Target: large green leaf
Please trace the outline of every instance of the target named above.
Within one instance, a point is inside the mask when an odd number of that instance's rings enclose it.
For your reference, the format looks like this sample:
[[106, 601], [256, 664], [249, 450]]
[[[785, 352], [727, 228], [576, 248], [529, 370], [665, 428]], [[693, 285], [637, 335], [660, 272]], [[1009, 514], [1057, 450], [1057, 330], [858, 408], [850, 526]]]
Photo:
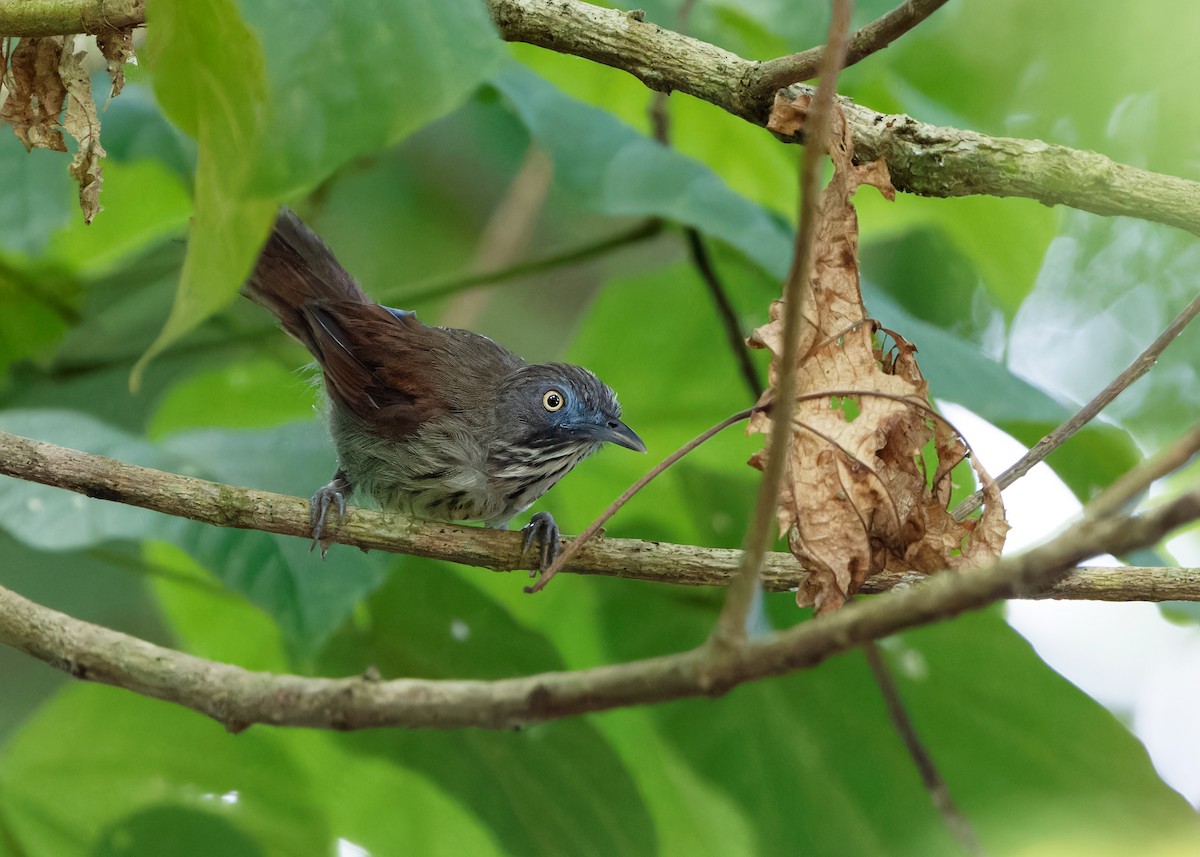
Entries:
[[[1096, 837], [1152, 849], [1165, 843], [1200, 842], [1200, 828], [1190, 807], [1157, 778], [1143, 748], [1109, 713], [1048, 669], [994, 610], [904, 636], [890, 651], [919, 730], [959, 803], [991, 853], [1018, 854], [1048, 838]], [[852, 653], [797, 675], [740, 688], [723, 699], [673, 703], [652, 711], [663, 741], [714, 787], [723, 790], [751, 820], [759, 854], [792, 853], [800, 841], [808, 855], [958, 854], [885, 712], [862, 656]], [[618, 660], [656, 654], [702, 639], [715, 621], [719, 599], [700, 600], [611, 581], [602, 591], [610, 656]], [[768, 597], [772, 621], [787, 625], [800, 617], [787, 594]]]
[[166, 325], [133, 372], [136, 384], [148, 360], [231, 300], [251, 268], [257, 251], [268, 232], [277, 208], [274, 200], [249, 193], [254, 163], [268, 132], [265, 107], [268, 97], [261, 45], [239, 16], [232, 0], [204, 0], [200, 2], [163, 0], [148, 7], [149, 38], [146, 50], [152, 65], [156, 94], [165, 113], [182, 129], [197, 140], [199, 147], [195, 181], [195, 216], [178, 292]]
[[[323, 786], [310, 780], [277, 736], [264, 729], [234, 736], [218, 724], [189, 711], [121, 690], [98, 685], [78, 684], [65, 689], [9, 740], [0, 757], [0, 815], [8, 824], [10, 836], [28, 854], [227, 854], [282, 854], [323, 853], [332, 848], [333, 836], [320, 799]], [[185, 841], [178, 836], [185, 829], [190, 837]], [[130, 850], [113, 850], [121, 842]]]
[[606, 214], [622, 216], [659, 216], [696, 227], [699, 231], [728, 241], [766, 269], [780, 276], [786, 271], [792, 242], [788, 228], [767, 212], [732, 191], [720, 178], [699, 162], [660, 145], [605, 112], [568, 97], [550, 83], [515, 63], [503, 66], [492, 82], [508, 99], [533, 136], [555, 161], [556, 181], [580, 203]]
[[[1100, 391], [1142, 352], [1197, 294], [1195, 272], [1200, 263], [1200, 248], [1194, 236], [1167, 227], [1124, 218], [1107, 219], [1074, 212], [1048, 253], [1037, 286], [1016, 316], [1010, 338], [1009, 364], [1018, 372], [1068, 398], [1082, 403]], [[1158, 448], [1195, 423], [1200, 340], [1193, 327], [1174, 339], [1149, 373], [1106, 408], [1106, 417], [1128, 428], [1150, 449]]]
[[[373, 853], [465, 854], [478, 855], [498, 853], [489, 834], [463, 805], [418, 772], [382, 759], [353, 752], [338, 736], [315, 730], [287, 730], [271, 736], [289, 749], [292, 758], [305, 768], [311, 781], [321, 783], [321, 803], [337, 836]], [[247, 602], [228, 593], [214, 606], [212, 578], [173, 548], [154, 550], [156, 560], [169, 565], [174, 574], [155, 579], [155, 591], [170, 627], [180, 644], [191, 653], [259, 670], [282, 671], [289, 669], [277, 625]]]
[[126, 260], [166, 239], [176, 237], [186, 227], [191, 209], [191, 203], [180, 177], [157, 160], [143, 159], [130, 163], [106, 162], [104, 166], [103, 214], [89, 225], [78, 219], [54, 235], [45, 255], [47, 261], [91, 278], [118, 270]]
[[[510, 854], [650, 854], [655, 852], [654, 826], [623, 762], [589, 721], [579, 718], [511, 731], [463, 730], [451, 733], [401, 731], [349, 734], [338, 739], [344, 749], [419, 771], [474, 812]], [[544, 637], [517, 624], [502, 608], [444, 565], [428, 563], [409, 567], [367, 600], [363, 621], [335, 636], [321, 667], [325, 673], [349, 675], [374, 664], [384, 676], [493, 679], [563, 668], [561, 660]], [[516, 588], [517, 580], [505, 579]]]
[[355, 0], [291, 2], [287, 0], [236, 0], [244, 20], [262, 46], [267, 78], [270, 133], [253, 163], [252, 189], [260, 194], [283, 195], [314, 185], [338, 166], [356, 157], [392, 144], [454, 108], [488, 76], [503, 52], [485, 5], [470, 0]]
[[0, 170], [0, 186], [5, 187], [5, 204], [0, 207], [0, 249], [7, 254], [35, 255], [42, 251], [53, 232], [65, 225], [74, 214], [77, 205], [65, 157], [61, 153], [38, 149], [27, 153], [18, 139], [5, 128], [0, 129]]
[[280, 197], [315, 185], [351, 158], [387, 145], [449, 110], [486, 78], [500, 50], [483, 6], [468, 0], [434, 4], [383, 0], [367, 3], [281, 3], [274, 0], [205, 0], [160, 0], [149, 8], [149, 51], [156, 93], [167, 115], [199, 143], [195, 190], [195, 218], [177, 299], [165, 327], [135, 371], [135, 380], [148, 360], [216, 310], [230, 302], [249, 271], [272, 222]]

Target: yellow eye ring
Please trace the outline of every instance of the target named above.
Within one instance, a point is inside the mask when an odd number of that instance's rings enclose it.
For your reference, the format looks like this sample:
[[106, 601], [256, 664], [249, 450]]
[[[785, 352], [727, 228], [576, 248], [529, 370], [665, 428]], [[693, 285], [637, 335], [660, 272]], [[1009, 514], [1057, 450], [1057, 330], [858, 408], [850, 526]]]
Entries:
[[556, 412], [562, 409], [565, 404], [565, 397], [557, 390], [551, 389], [544, 394], [542, 400], [543, 407], [549, 412]]

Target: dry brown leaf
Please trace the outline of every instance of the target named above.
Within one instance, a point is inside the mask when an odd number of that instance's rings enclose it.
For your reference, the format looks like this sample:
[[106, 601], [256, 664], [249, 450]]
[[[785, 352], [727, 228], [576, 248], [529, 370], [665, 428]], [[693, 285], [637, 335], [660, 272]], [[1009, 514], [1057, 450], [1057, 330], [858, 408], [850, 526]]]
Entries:
[[97, 45], [107, 63], [107, 70], [112, 81], [110, 97], [116, 97], [121, 91], [125, 83], [124, 67], [133, 57], [133, 28], [122, 31], [103, 33], [96, 36]]
[[[977, 563], [999, 554], [1007, 528], [998, 489], [971, 458], [985, 488], [987, 504], [981, 520], [956, 523], [946, 509], [951, 490], [950, 472], [969, 452], [955, 432], [933, 414], [926, 383], [915, 360], [915, 346], [867, 318], [859, 287], [857, 214], [850, 200], [859, 185], [869, 183], [891, 200], [895, 194], [884, 162], [854, 165], [852, 143], [842, 112], [835, 104], [831, 120], [832, 179], [821, 195], [812, 253], [812, 273], [802, 296], [800, 345], [796, 354], [797, 400], [777, 514], [781, 532], [787, 532], [789, 548], [811, 574], [796, 596], [800, 605], [814, 605], [819, 612], [835, 609], [855, 592], [866, 578], [885, 569], [927, 572]], [[770, 322], [752, 333], [750, 344], [772, 350], [771, 385], [759, 405], [770, 404], [781, 368], [782, 301], [771, 306]], [[807, 119], [807, 99], [777, 99], [769, 128], [793, 135]], [[755, 413], [748, 431], [769, 434], [772, 421], [769, 407]], [[761, 468], [769, 449], [751, 458], [751, 464]], [[932, 440], [934, 462], [927, 464], [923, 451]]]
[[807, 123], [812, 100], [810, 95], [802, 95], [795, 98], [790, 98], [781, 90], [776, 93], [771, 113], [766, 126], [767, 130], [784, 137], [793, 138]]
[[[44, 38], [22, 38], [9, 58], [5, 75], [8, 93], [0, 109], [0, 118], [9, 122], [27, 151], [36, 148], [67, 151], [64, 130], [79, 141], [79, 148], [67, 169], [79, 186], [79, 208], [83, 210], [84, 222], [90, 223], [100, 211], [100, 192], [105, 180], [100, 164], [105, 151], [100, 142], [100, 121], [91, 92], [91, 83], [82, 61], [87, 54], [74, 52], [74, 37], [54, 36]], [[125, 64], [132, 54], [132, 31], [97, 39], [113, 77], [113, 96], [125, 85]]]
[[[100, 161], [106, 154], [100, 143], [100, 124], [88, 76], [81, 63], [85, 53], [74, 53], [74, 37], [55, 37], [21, 39], [10, 56], [5, 76], [8, 92], [0, 111], [0, 118], [9, 122], [28, 151], [36, 147], [67, 152], [63, 130], [72, 135], [80, 144], [67, 169], [79, 186], [79, 199], [85, 222], [90, 224], [100, 210], [99, 195], [103, 181]], [[117, 43], [106, 50], [111, 71], [115, 56], [127, 57]]]
[[0, 117], [12, 125], [17, 136], [28, 151], [36, 147], [62, 151], [68, 150], [58, 121], [67, 94], [58, 71], [64, 43], [64, 37], [22, 38], [11, 54], [6, 81], [8, 89], [7, 97], [0, 109]]
[[99, 195], [103, 182], [100, 160], [107, 154], [100, 143], [100, 124], [88, 76], [80, 61], [87, 55], [83, 52], [74, 53], [69, 46], [62, 52], [59, 73], [66, 90], [66, 110], [62, 123], [65, 130], [78, 140], [79, 147], [69, 166], [70, 173], [79, 185], [79, 199], [85, 222], [89, 224], [100, 210]]

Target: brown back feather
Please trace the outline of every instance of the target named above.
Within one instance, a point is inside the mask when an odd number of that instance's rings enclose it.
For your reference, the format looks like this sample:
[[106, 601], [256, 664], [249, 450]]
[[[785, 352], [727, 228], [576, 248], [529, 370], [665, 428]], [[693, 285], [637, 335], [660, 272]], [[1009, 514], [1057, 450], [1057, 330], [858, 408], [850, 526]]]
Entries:
[[323, 369], [328, 395], [385, 437], [401, 440], [418, 431], [425, 421], [451, 411], [462, 412], [487, 406], [493, 401], [501, 378], [525, 362], [491, 340], [468, 331], [430, 327], [411, 316], [401, 318], [371, 300], [323, 242], [289, 210], [284, 208], [242, 293], [274, 314], [287, 332], [307, 348]]

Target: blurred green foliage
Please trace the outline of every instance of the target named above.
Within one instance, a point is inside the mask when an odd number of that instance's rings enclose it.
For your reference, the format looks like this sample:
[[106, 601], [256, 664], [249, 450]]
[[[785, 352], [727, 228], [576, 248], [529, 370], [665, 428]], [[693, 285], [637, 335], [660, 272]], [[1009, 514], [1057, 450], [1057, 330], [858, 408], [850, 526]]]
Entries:
[[[650, 92], [622, 72], [538, 49], [500, 44], [476, 0], [350, 3], [162, 0], [154, 3], [143, 65], [102, 114], [106, 182], [96, 223], [82, 226], [62, 155], [24, 150], [0, 133], [0, 429], [156, 467], [306, 496], [334, 469], [304, 353], [235, 293], [280, 202], [295, 205], [373, 295], [436, 322], [465, 323], [533, 359], [567, 359], [587, 365], [619, 391], [627, 418], [658, 457], [751, 400], [678, 226], [703, 232], [744, 331], [763, 322], [790, 259], [797, 151], [704, 103], [671, 97], [672, 150], [648, 139]], [[858, 654], [707, 700], [586, 716], [514, 732], [328, 734], [257, 727], [235, 737], [196, 714], [112, 688], [75, 684], [8, 648], [0, 651], [0, 854], [334, 854], [352, 844], [373, 854], [956, 854]], [[0, 483], [0, 583], [57, 609], [199, 655], [264, 670], [345, 676], [375, 666], [387, 677], [494, 678], [609, 663], [699, 645], [719, 611], [719, 594], [603, 579], [563, 578], [532, 599], [516, 577], [336, 547], [323, 563], [299, 540], [208, 527], [6, 479]], [[859, 197], [864, 285], [869, 311], [916, 343], [936, 398], [962, 404], [1029, 443], [1109, 380], [1194, 293], [1195, 239], [1164, 227], [1049, 209], [1024, 200], [880, 198], [868, 189]], [[1195, 6], [1169, 0], [1139, 14], [1085, 2], [955, 0], [894, 46], [844, 73], [842, 91], [866, 104], [931, 121], [1097, 149], [1127, 162], [1197, 179]], [[1088, 854], [1196, 847], [1200, 834], [1190, 808], [1156, 777], [1140, 744], [1105, 710], [1049, 670], [993, 610], [901, 636], [885, 646], [922, 735], [991, 854], [1036, 854], [1045, 843], [1100, 842]], [[638, 496], [608, 527], [611, 534], [735, 548], [743, 533], [757, 475], [743, 464], [759, 442], [727, 431]], [[1200, 342], [1185, 337], [1116, 409], [1110, 425], [1085, 432], [1049, 462], [1085, 498], [1194, 419]], [[604, 239], [650, 217], [667, 221], [662, 234], [576, 265], [553, 267], [493, 288], [409, 301], [427, 285], [472, 273], [481, 236], [531, 146], [549, 154], [555, 177], [524, 259], [542, 258]], [[694, 35], [753, 58], [768, 58], [821, 40], [827, 4], [784, 0], [700, 0], [687, 24]], [[577, 531], [646, 466], [646, 460], [610, 449], [582, 466], [540, 504]], [[806, 620], [787, 594], [764, 598], [761, 622], [776, 627]], [[674, 28], [679, 0], [641, 4], [650, 20]], [[893, 4], [859, 3], [858, 24]]]

